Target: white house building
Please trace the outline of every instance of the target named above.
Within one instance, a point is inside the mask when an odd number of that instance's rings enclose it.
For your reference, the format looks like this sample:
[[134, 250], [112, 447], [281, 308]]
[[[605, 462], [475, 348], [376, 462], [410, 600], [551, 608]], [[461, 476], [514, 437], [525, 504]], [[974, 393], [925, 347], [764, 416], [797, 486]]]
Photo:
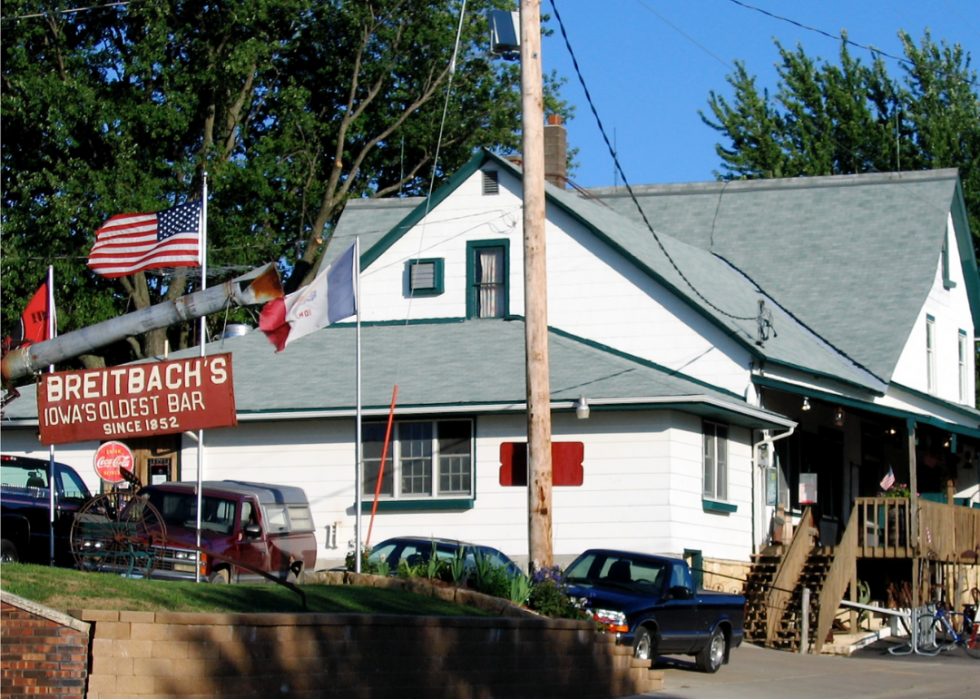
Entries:
[[[902, 482], [915, 473], [921, 490], [965, 504], [978, 503], [977, 446], [980, 442], [980, 413], [975, 408], [974, 340], [980, 317], [980, 284], [957, 172], [943, 171], [641, 187], [634, 202], [623, 189], [571, 191], [547, 185], [548, 310], [554, 442], [581, 444], [581, 461], [564, 459], [553, 494], [555, 560], [565, 563], [587, 547], [602, 546], [743, 562], [780, 533], [774, 522], [801, 510], [800, 484], [815, 481], [822, 539], [832, 542], [848, 519], [855, 497], [875, 494], [890, 468]], [[371, 540], [405, 534], [458, 538], [495, 546], [520, 561], [527, 558], [527, 494], [507, 445], [526, 442], [524, 359], [521, 170], [493, 153], [481, 152], [430, 199], [355, 200], [347, 204], [322, 265], [360, 237], [365, 513], [372, 508], [389, 403], [396, 385], [395, 429]], [[208, 353], [232, 352], [238, 426], [205, 434], [205, 479], [245, 479], [302, 486], [310, 498], [318, 531], [320, 566], [339, 564], [355, 532], [355, 327], [346, 321], [297, 340], [278, 355], [259, 332], [210, 344]], [[196, 479], [197, 443], [187, 434], [136, 441], [142, 478]], [[8, 408], [2, 428], [3, 452], [41, 456], [34, 393], [26, 391]], [[73, 465], [95, 486], [91, 462], [96, 442], [58, 447], [57, 459]], [[583, 420], [574, 409], [584, 399], [590, 410]]]

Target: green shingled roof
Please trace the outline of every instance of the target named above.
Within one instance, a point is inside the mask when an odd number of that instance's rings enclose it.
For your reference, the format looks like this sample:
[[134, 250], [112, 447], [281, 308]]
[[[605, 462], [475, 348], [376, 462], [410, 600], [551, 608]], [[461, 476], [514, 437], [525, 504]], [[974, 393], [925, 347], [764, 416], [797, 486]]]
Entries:
[[[758, 357], [858, 386], [872, 393], [882, 393], [886, 387], [879, 379], [843, 355], [801, 324], [741, 273], [719, 257], [698, 247], [661, 235], [661, 242], [678, 267], [673, 266], [649, 230], [596, 201], [588, 199], [547, 184], [546, 191], [549, 206], [558, 206], [580, 221], [596, 236], [674, 292], [726, 333]], [[430, 209], [434, 209], [467, 177], [488, 161], [520, 179], [522, 171], [509, 162], [485, 150], [473, 158], [442, 188], [434, 194]], [[424, 200], [369, 250], [362, 247], [362, 258], [368, 266], [421, 219], [425, 205]], [[759, 300], [764, 300], [773, 317], [774, 333], [769, 333], [769, 339], [760, 344], [757, 317]], [[681, 269], [691, 285], [684, 281], [677, 269]]]
[[[956, 169], [934, 171], [633, 187], [644, 212], [657, 231], [718, 255], [746, 274], [803, 323], [880, 378], [889, 381], [918, 314], [934, 282], [948, 215], [955, 210], [959, 193]], [[960, 255], [966, 259], [963, 270], [976, 317], [978, 277], [966, 220], [957, 220]], [[640, 215], [623, 187], [587, 190], [627, 218], [640, 222]]]
[[424, 200], [422, 196], [383, 199], [350, 199], [345, 205], [344, 211], [335, 228], [326, 251], [321, 258], [318, 269], [322, 269], [347, 248], [355, 238], [360, 237], [362, 253], [368, 250], [403, 219]]
[[[463, 321], [384, 324], [365, 324], [362, 328], [362, 403], [366, 410], [388, 408], [394, 384], [399, 385], [398, 407], [469, 412], [517, 408], [525, 403], [524, 324], [520, 318]], [[208, 354], [231, 352], [238, 415], [308, 412], [350, 412], [355, 406], [355, 327], [349, 323], [327, 327], [292, 343], [279, 354], [260, 331], [208, 345]], [[746, 404], [743, 399], [638, 359], [597, 346], [570, 335], [554, 331], [549, 334], [552, 401], [573, 401], [584, 394], [594, 407], [672, 407], [750, 427], [786, 426], [786, 418]], [[36, 418], [35, 387], [27, 387], [6, 411], [13, 420]], [[171, 358], [196, 357], [197, 348], [172, 354]]]

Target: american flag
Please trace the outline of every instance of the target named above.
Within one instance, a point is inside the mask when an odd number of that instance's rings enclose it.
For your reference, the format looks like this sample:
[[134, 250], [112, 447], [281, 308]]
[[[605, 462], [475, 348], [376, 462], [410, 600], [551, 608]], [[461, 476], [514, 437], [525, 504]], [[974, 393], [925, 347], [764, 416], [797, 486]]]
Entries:
[[89, 256], [88, 265], [95, 272], [105, 277], [114, 278], [157, 267], [200, 266], [200, 241], [202, 201], [199, 200], [154, 213], [120, 214], [112, 217], [96, 232], [96, 242]]
[[887, 491], [896, 483], [896, 478], [891, 467], [890, 467], [888, 472], [885, 476], [880, 483], [880, 485], [883, 491]]

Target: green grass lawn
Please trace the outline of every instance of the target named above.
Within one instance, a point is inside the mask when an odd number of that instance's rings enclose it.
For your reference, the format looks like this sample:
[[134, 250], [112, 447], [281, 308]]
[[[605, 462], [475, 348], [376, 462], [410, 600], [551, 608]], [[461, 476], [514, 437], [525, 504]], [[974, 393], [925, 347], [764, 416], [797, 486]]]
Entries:
[[[0, 585], [4, 590], [60, 611], [83, 609], [172, 612], [235, 613], [299, 613], [303, 611], [299, 595], [281, 585], [218, 585], [122, 578], [115, 575], [16, 563], [3, 563], [0, 567]], [[398, 590], [348, 586], [304, 585], [309, 612], [391, 614], [430, 616], [493, 616], [486, 612], [433, 598]]]

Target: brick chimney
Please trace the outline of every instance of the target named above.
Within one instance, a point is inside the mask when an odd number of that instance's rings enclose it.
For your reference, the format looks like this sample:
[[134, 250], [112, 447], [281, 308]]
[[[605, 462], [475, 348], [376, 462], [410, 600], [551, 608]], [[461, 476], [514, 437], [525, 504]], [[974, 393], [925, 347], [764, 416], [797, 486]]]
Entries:
[[566, 188], [567, 182], [566, 158], [567, 146], [567, 133], [559, 114], [548, 115], [544, 129], [544, 151], [545, 179], [552, 184], [562, 189]]

